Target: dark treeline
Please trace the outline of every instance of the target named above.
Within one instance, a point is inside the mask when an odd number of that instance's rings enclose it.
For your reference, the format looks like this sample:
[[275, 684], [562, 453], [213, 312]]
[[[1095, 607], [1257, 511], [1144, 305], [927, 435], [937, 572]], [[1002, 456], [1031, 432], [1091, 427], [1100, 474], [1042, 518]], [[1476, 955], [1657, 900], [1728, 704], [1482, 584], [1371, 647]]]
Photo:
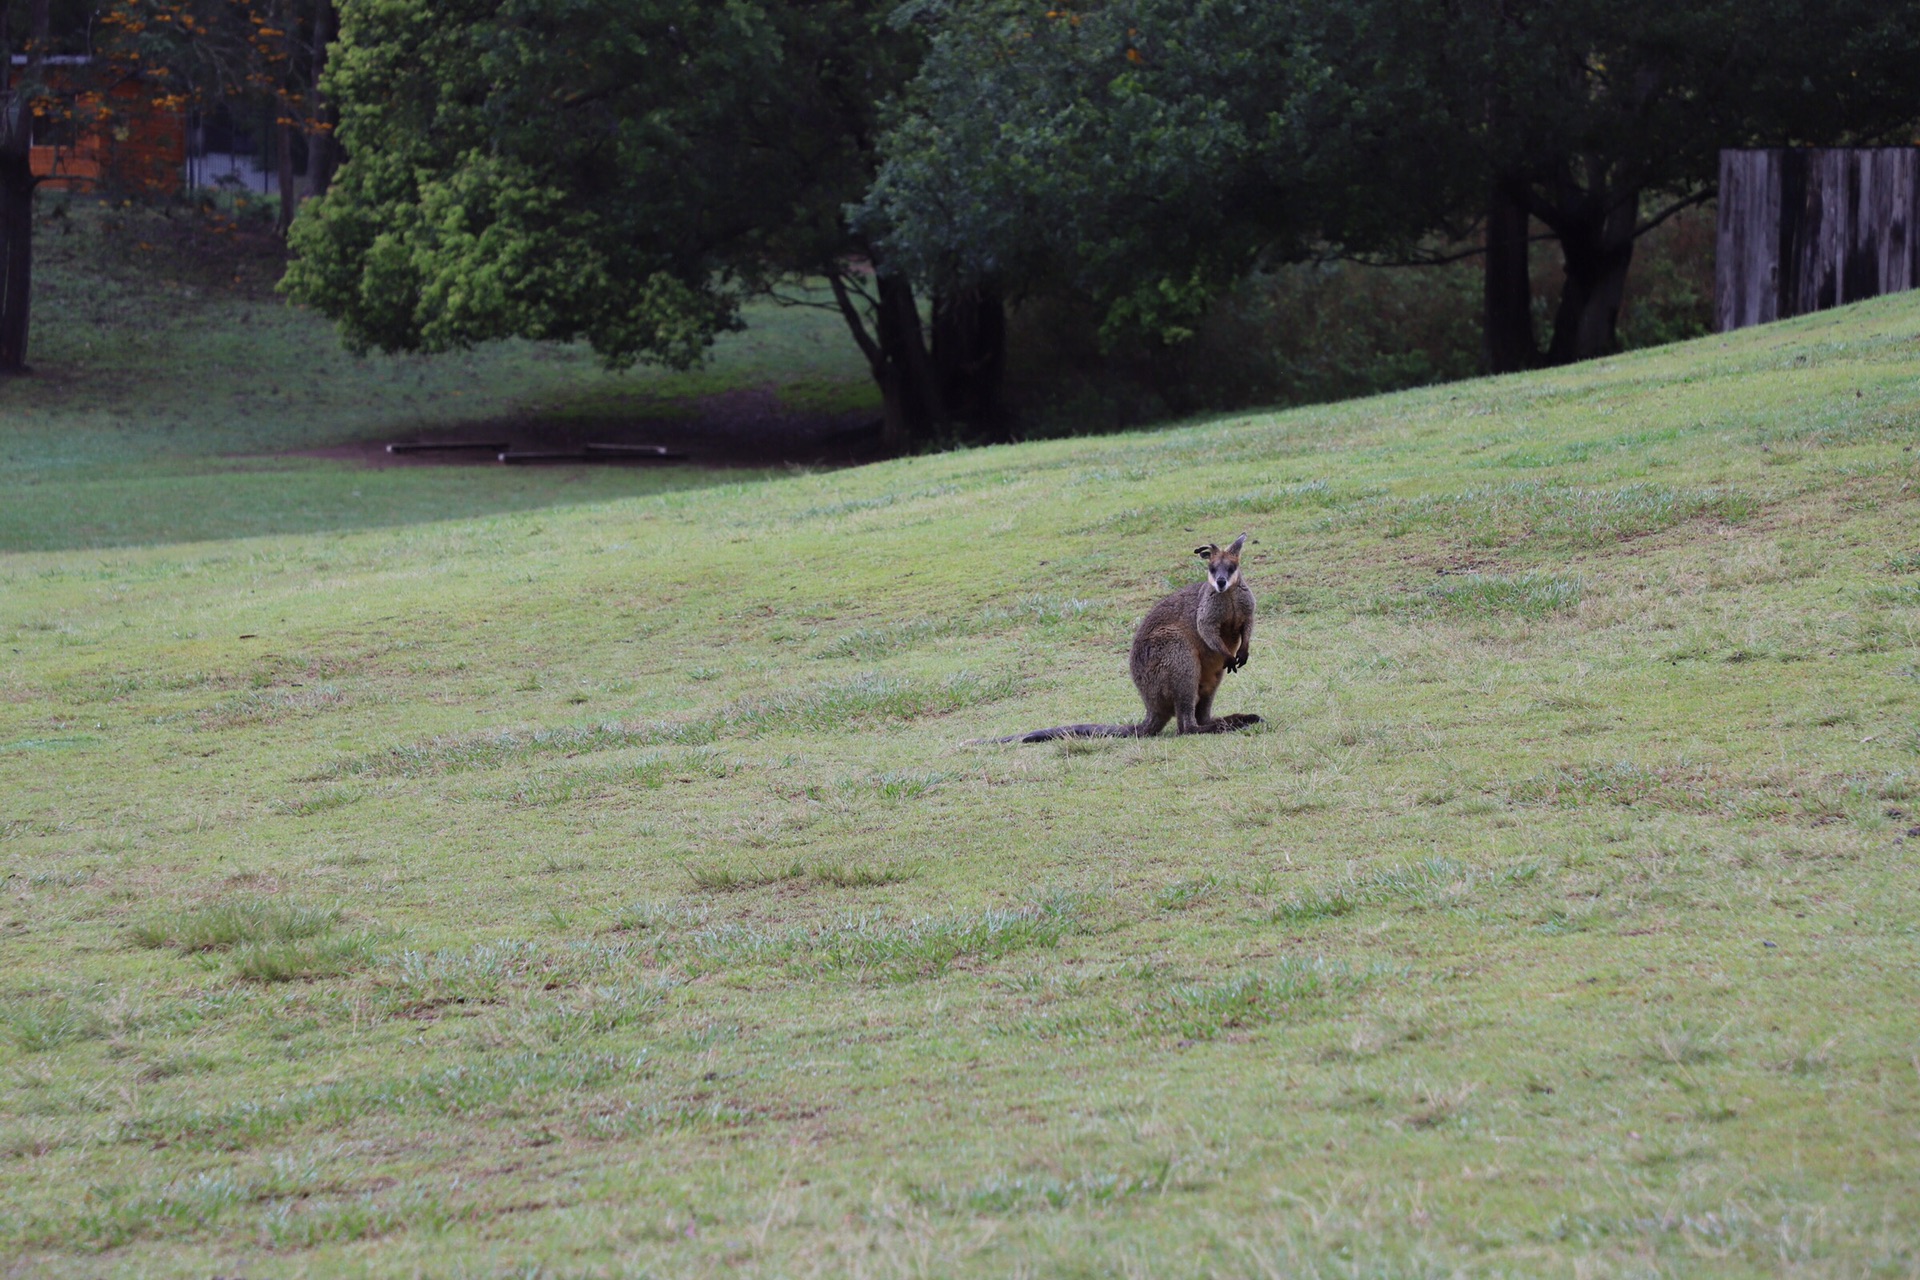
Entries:
[[[1622, 294], [1637, 240], [1679, 211], [1711, 197], [1719, 148], [1758, 141], [1869, 140], [1908, 133], [1920, 109], [1920, 82], [1907, 71], [1920, 47], [1920, 5], [1856, 0], [1296, 0], [1270, 4], [1217, 0], [1142, 0], [1086, 7], [941, 5], [932, 46], [886, 141], [887, 161], [860, 211], [901, 268], [928, 280], [1005, 279], [1008, 288], [1058, 284], [1100, 301], [1107, 332], [1181, 340], [1219, 294], [1257, 265], [1334, 254], [1385, 262], [1434, 262], [1469, 251], [1482, 263], [1483, 364], [1494, 373], [1590, 358], [1615, 349]], [[1553, 240], [1564, 268], [1556, 310], [1538, 335], [1528, 250], [1537, 235]]]
[[[1289, 264], [1451, 265], [1444, 291], [1457, 303], [1461, 270], [1477, 274], [1475, 366], [1495, 373], [1585, 359], [1619, 349], [1626, 286], [1641, 239], [1712, 195], [1718, 149], [1732, 145], [1904, 141], [1920, 116], [1920, 0], [1162, 0], [1053, 4], [1016, 0], [350, 0], [315, 0], [122, 0], [119, 43], [191, 82], [242, 81], [279, 102], [281, 127], [307, 133], [335, 180], [292, 224], [289, 292], [337, 319], [350, 345], [431, 352], [504, 336], [587, 341], [610, 363], [690, 364], [738, 320], [742, 299], [805, 277], [828, 285], [808, 299], [837, 313], [873, 371], [892, 448], [1006, 431], [1009, 381], [1031, 353], [1008, 347], [1039, 316], [1087, 335], [1097, 355], [1178, 371], [1227, 329], [1261, 342], [1260, 308], [1292, 290]], [[1434, 376], [1458, 372], [1460, 343], [1450, 336]], [[216, 39], [212, 24], [244, 9], [247, 28]], [[1357, 279], [1328, 265], [1312, 281]]]

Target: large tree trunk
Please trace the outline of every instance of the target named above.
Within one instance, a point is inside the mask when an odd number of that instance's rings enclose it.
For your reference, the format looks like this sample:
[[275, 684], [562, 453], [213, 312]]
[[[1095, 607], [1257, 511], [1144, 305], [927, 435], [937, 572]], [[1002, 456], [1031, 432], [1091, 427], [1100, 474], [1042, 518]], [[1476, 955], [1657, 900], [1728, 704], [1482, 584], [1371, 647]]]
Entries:
[[932, 310], [932, 357], [941, 386], [941, 398], [952, 419], [974, 430], [997, 433], [1002, 425], [1001, 391], [1004, 381], [1006, 353], [1006, 319], [1004, 303], [996, 288], [980, 284], [935, 295]]
[[31, 0], [28, 14], [30, 27], [23, 72], [15, 72], [9, 18], [11, 6], [0, 0], [0, 375], [26, 374], [31, 296], [33, 198], [38, 179], [32, 174], [30, 159], [32, 117], [31, 96], [42, 89], [41, 75], [50, 29], [50, 0]]
[[333, 130], [337, 122], [337, 113], [327, 101], [321, 87], [321, 81], [330, 44], [333, 39], [336, 22], [333, 0], [316, 0], [308, 107], [308, 189], [313, 196], [321, 196], [326, 193], [338, 162]]
[[1484, 281], [1483, 339], [1486, 370], [1497, 375], [1532, 368], [1541, 361], [1533, 328], [1528, 234], [1529, 216], [1524, 187], [1518, 180], [1497, 180], [1490, 194], [1487, 218]]
[[[280, 201], [276, 224], [276, 230], [283, 238], [291, 224], [298, 201], [293, 148], [295, 132], [291, 124], [281, 123], [276, 126], [278, 153], [277, 180]], [[283, 105], [281, 109], [284, 118], [287, 108]]]
[[1617, 323], [1633, 251], [1639, 211], [1638, 192], [1625, 195], [1607, 193], [1602, 189], [1556, 219], [1555, 231], [1562, 245], [1566, 275], [1547, 358], [1549, 365], [1561, 365], [1611, 354], [1617, 349]]
[[910, 283], [899, 277], [875, 277], [873, 294], [860, 293], [871, 305], [871, 316], [863, 312], [843, 268], [835, 263], [827, 268], [828, 281], [849, 332], [861, 349], [882, 396], [882, 440], [888, 452], [903, 453], [930, 435], [941, 414], [936, 400], [938, 393]]
[[885, 411], [883, 419], [883, 445], [892, 453], [905, 453], [930, 439], [938, 426], [950, 420], [942, 389], [927, 343], [911, 283], [903, 276], [889, 274], [876, 277], [877, 304], [875, 312], [876, 337], [888, 370], [881, 382]]
[[882, 443], [889, 453], [906, 453], [932, 440], [943, 426], [991, 429], [999, 424], [1006, 344], [1004, 304], [997, 291], [987, 285], [936, 295], [932, 309], [932, 349], [909, 279], [895, 274], [877, 274], [873, 282], [870, 319], [856, 304], [846, 276], [836, 266], [828, 271], [829, 282], [850, 332], [866, 356], [883, 401]]
[[26, 147], [0, 146], [0, 375], [28, 373], [27, 360], [31, 296], [33, 194], [37, 179], [32, 175]]

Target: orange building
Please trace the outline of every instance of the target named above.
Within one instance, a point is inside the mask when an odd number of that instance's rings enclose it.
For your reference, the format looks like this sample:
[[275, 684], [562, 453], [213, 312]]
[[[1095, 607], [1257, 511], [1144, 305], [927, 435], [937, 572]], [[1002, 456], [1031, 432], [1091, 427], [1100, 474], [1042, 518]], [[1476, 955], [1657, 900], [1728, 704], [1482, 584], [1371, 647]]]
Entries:
[[[44, 189], [80, 191], [115, 190], [151, 195], [173, 195], [182, 191], [187, 153], [186, 117], [183, 111], [162, 106], [147, 78], [85, 56], [49, 57], [45, 73], [56, 104], [45, 113], [37, 113], [30, 162]], [[26, 59], [16, 55], [13, 65], [23, 67]]]

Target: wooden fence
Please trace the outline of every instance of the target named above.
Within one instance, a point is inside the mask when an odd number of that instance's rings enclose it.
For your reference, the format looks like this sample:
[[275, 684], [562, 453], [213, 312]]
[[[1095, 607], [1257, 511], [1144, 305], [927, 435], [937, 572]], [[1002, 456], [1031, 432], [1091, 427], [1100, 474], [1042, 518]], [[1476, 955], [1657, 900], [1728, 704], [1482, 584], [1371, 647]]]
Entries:
[[1726, 150], [1721, 151], [1716, 269], [1716, 328], [1723, 332], [1920, 286], [1920, 248], [1913, 239], [1920, 222], [1920, 147]]

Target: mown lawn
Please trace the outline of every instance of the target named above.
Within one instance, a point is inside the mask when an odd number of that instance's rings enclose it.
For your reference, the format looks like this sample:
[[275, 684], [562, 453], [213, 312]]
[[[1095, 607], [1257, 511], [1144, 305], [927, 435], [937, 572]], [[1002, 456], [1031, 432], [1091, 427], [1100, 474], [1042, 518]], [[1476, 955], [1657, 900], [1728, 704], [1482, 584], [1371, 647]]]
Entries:
[[[1920, 295], [1578, 368], [1138, 435], [993, 448], [808, 475], [285, 535], [0, 556], [0, 1222], [8, 1275], [1012, 1275], [1910, 1275], [1920, 1268], [1920, 507]], [[1217, 708], [1268, 717], [1243, 735], [1023, 748], [966, 746], [976, 736], [1138, 711], [1123, 662], [1130, 628], [1153, 598], [1197, 574], [1190, 546], [1247, 529], [1262, 625]], [[37, 481], [56, 497], [82, 482], [49, 466]]]

